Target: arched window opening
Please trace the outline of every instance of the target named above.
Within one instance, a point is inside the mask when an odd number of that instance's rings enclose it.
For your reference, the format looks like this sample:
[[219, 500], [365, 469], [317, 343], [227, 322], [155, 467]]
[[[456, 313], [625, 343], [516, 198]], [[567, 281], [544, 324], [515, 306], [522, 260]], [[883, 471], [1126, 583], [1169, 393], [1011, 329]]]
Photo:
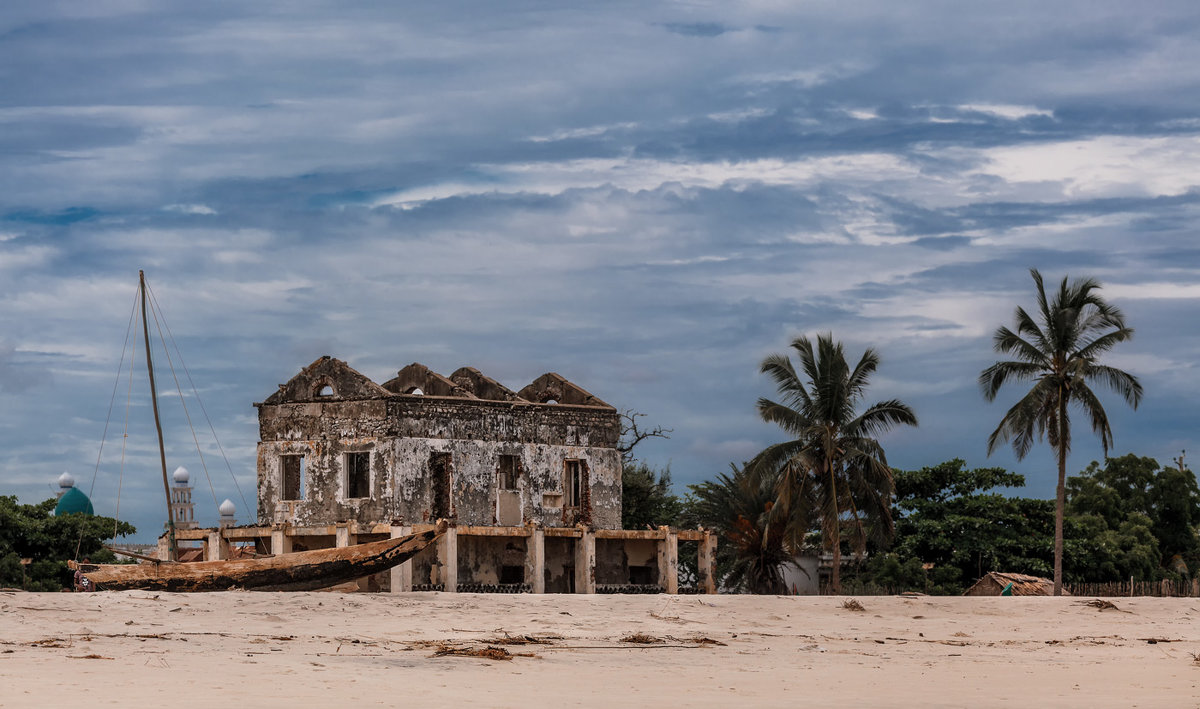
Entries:
[[318, 396], [323, 397], [329, 397], [334, 396], [334, 392], [333, 387], [327, 384], [322, 387], [318, 393]]
[[423, 390], [418, 387], [413, 387], [404, 392], [407, 394], [417, 396], [423, 396], [424, 394]]

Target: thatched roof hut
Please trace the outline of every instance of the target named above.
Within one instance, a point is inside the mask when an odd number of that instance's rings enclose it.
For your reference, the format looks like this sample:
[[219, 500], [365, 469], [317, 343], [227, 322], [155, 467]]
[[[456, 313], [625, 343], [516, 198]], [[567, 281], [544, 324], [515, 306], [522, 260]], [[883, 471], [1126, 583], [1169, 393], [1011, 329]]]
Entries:
[[[963, 595], [972, 596], [999, 596], [1004, 589], [1011, 583], [1013, 596], [1053, 596], [1053, 581], [1045, 578], [1015, 573], [988, 572], [966, 591]], [[1064, 587], [1062, 595], [1071, 595]]]

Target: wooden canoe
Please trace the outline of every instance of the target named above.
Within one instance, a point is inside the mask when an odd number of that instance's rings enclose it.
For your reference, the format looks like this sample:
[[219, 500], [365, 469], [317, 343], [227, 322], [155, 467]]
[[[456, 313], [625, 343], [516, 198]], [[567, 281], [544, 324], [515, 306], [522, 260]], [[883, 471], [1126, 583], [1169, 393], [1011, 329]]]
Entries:
[[320, 589], [383, 571], [410, 559], [442, 535], [446, 528], [444, 521], [435, 529], [402, 537], [350, 546], [298, 552], [263, 558], [182, 563], [174, 562], [157, 562], [124, 565], [68, 563], [71, 568], [77, 568], [101, 590], [127, 590], [136, 589], [175, 592], [221, 591], [236, 588], [257, 591], [302, 591]]

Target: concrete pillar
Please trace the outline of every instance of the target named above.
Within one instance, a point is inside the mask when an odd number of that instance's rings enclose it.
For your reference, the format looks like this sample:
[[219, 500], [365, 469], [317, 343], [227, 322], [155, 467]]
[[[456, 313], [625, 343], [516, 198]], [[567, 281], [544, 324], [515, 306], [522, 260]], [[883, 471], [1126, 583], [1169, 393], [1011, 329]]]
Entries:
[[[412, 592], [412, 560], [411, 559], [389, 569], [391, 593]], [[393, 539], [406, 536], [412, 533], [412, 526], [400, 526], [392, 525], [390, 535]]]
[[458, 573], [457, 536], [457, 529], [453, 526], [448, 528], [446, 532], [440, 539], [438, 550], [438, 557], [440, 565], [440, 581], [444, 586], [444, 592], [457, 593]]
[[698, 591], [707, 594], [716, 594], [716, 555], [717, 537], [713, 532], [705, 530], [704, 535], [699, 544], [698, 565]]
[[162, 561], [166, 561], [170, 560], [169, 553], [169, 543], [167, 537], [163, 536], [157, 540], [157, 558]]
[[223, 560], [230, 558], [228, 541], [221, 534], [220, 529], [210, 531], [204, 544], [205, 558], [206, 561]]
[[278, 555], [289, 553], [292, 551], [292, 542], [291, 538], [287, 536], [284, 529], [280, 528], [276, 528], [271, 530], [271, 554]]
[[356, 543], [355, 534], [352, 534], [349, 523], [337, 523], [335, 531], [335, 546], [339, 548], [351, 546]]
[[575, 567], [575, 593], [595, 594], [595, 536], [593, 531], [589, 529], [581, 529], [581, 537], [576, 540]]
[[659, 583], [667, 594], [678, 594], [678, 541], [676, 532], [667, 526], [663, 526], [658, 529], [662, 535], [658, 543], [658, 561]]
[[545, 594], [545, 558], [544, 531], [540, 528], [534, 528], [530, 536], [527, 540], [526, 561], [526, 579], [531, 584], [532, 592], [536, 594]]

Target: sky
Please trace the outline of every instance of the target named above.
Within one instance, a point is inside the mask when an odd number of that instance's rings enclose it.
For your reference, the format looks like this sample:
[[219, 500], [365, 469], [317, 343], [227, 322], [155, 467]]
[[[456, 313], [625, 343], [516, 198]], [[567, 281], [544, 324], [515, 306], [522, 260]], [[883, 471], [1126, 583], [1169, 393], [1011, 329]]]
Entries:
[[[219, 501], [233, 499], [240, 523], [253, 522], [258, 403], [319, 355], [333, 355], [380, 383], [414, 360], [444, 374], [471, 365], [516, 390], [548, 370], [558, 372], [619, 409], [645, 413], [642, 422], [671, 429], [670, 439], [645, 441], [635, 452], [649, 464], [669, 468], [677, 489], [707, 479], [784, 437], [756, 416], [755, 401], [774, 392], [758, 366], [798, 336], [832, 332], [854, 360], [872, 346], [883, 360], [864, 403], [898, 397], [914, 407], [921, 425], [882, 438], [891, 466], [909, 470], [955, 458], [1023, 473], [1029, 496], [1052, 497], [1056, 466], [1044, 444], [1018, 462], [1007, 449], [987, 455], [986, 439], [1021, 389], [984, 401], [975, 379], [995, 359], [990, 336], [1019, 306], [1034, 307], [1032, 267], [1049, 279], [1095, 277], [1137, 332], [1105, 360], [1140, 377], [1146, 396], [1135, 413], [1113, 394], [1100, 395], [1113, 423], [1116, 455], [1133, 452], [1166, 461], [1197, 446], [1200, 342], [1200, 4], [1184, 2], [704, 2], [184, 3], [46, 0], [0, 6], [0, 492], [32, 503], [53, 496], [57, 476], [68, 470], [103, 514], [118, 514], [153, 539], [164, 518], [161, 476], [143, 376], [117, 379], [139, 270], [143, 268], [186, 369], [178, 386], [158, 360], [169, 466], [191, 469], [199, 521], [212, 525]], [[1073, 474], [1104, 453], [1081, 421], [1068, 467]], [[181, 388], [198, 436], [194, 439], [178, 404]]]

